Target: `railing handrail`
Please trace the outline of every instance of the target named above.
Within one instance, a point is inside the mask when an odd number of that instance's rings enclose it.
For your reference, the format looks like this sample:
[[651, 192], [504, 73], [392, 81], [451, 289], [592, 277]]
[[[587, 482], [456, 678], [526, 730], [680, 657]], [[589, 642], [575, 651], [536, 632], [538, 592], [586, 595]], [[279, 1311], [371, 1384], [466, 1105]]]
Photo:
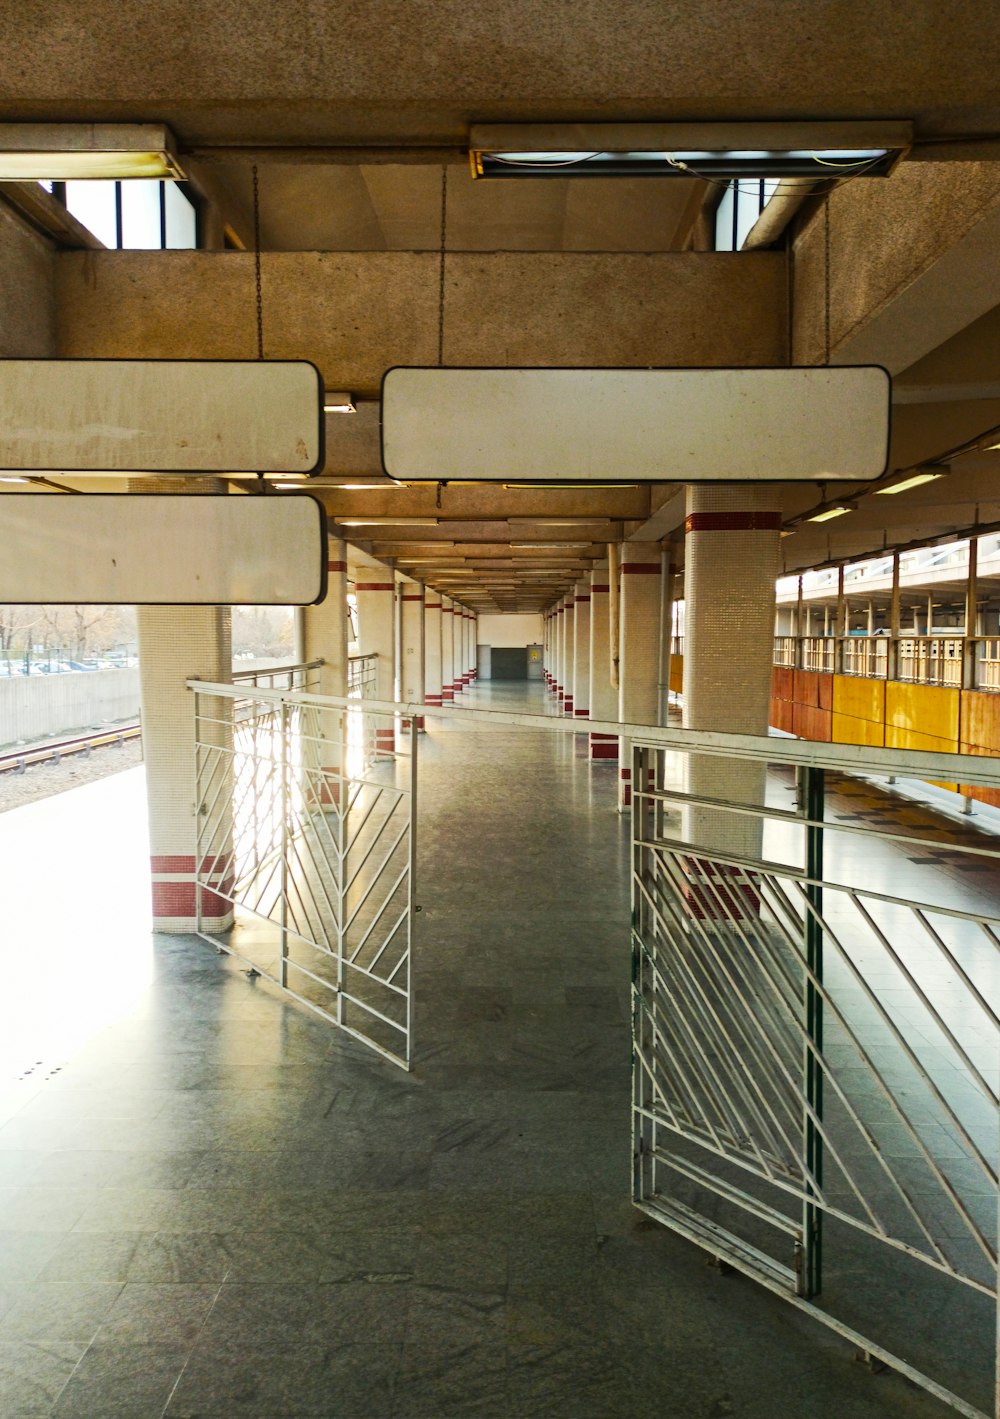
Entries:
[[[868, 772], [911, 776], [939, 781], [1000, 787], [1000, 758], [994, 760], [948, 752], [884, 748], [759, 735], [735, 734], [591, 719], [574, 720], [531, 713], [431, 706], [420, 702], [398, 702], [373, 699], [361, 702], [344, 696], [324, 696], [304, 691], [263, 689], [255, 693], [258, 699], [380, 715], [535, 728], [561, 733], [594, 733], [614, 735], [649, 746], [738, 759], [768, 758], [775, 763], [827, 768], [853, 774]], [[238, 686], [197, 680], [186, 680], [186, 688], [196, 693], [231, 699], [239, 698]]]
[[258, 676], [265, 676], [283, 674], [288, 674], [320, 668], [327, 662], [322, 658], [318, 658], [309, 661], [260, 667], [253, 670], [234, 672], [232, 676], [232, 683], [237, 684]]

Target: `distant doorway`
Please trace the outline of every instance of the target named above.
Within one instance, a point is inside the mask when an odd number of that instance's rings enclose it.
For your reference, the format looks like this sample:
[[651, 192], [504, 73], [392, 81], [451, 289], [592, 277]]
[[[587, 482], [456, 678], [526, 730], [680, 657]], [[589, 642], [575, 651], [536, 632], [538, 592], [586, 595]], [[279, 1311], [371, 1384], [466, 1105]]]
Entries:
[[496, 680], [526, 680], [528, 676], [528, 647], [503, 648], [494, 646], [491, 653], [491, 679]]

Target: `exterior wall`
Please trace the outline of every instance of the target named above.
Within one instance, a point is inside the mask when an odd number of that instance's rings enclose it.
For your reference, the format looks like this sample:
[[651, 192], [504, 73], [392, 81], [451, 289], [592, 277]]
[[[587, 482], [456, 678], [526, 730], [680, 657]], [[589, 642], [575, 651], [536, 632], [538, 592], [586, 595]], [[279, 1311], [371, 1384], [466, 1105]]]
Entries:
[[0, 745], [8, 745], [96, 727], [108, 722], [134, 718], [139, 714], [139, 669], [127, 669], [55, 674], [48, 676], [0, 678]]
[[544, 631], [543, 615], [483, 614], [478, 617], [478, 644], [504, 648], [522, 647], [542, 643]]

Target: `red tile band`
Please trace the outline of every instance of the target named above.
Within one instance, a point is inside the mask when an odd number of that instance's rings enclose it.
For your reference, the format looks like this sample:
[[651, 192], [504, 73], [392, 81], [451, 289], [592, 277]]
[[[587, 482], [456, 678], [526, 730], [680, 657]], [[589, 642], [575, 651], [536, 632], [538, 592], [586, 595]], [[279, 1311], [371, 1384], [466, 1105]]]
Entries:
[[400, 599], [404, 602], [422, 602], [424, 598], [420, 595], [408, 594], [404, 594]]
[[363, 592], [378, 591], [394, 591], [393, 583], [355, 583], [355, 592], [365, 591]]
[[590, 596], [578, 596], [575, 598], [576, 604], [589, 603], [591, 599]]
[[442, 702], [442, 694], [437, 694], [427, 693], [425, 696], [425, 701], [427, 705], [434, 707], [440, 706]]
[[685, 521], [685, 533], [710, 531], [777, 530], [781, 527], [782, 515], [779, 511], [751, 511], [708, 512], [689, 514]]
[[610, 591], [610, 584], [593, 584], [591, 588], [592, 595], [594, 592], [600, 593], [605, 593]]
[[660, 575], [660, 567], [658, 564], [642, 563], [623, 563], [620, 569], [623, 574], [633, 574]]
[[346, 561], [329, 561], [327, 565], [328, 572], [343, 572], [347, 571], [347, 565]]
[[589, 717], [589, 709], [578, 709], [580, 708], [574, 710], [575, 716], [585, 718]]
[[433, 603], [429, 602], [425, 602], [425, 610], [441, 610], [442, 608], [441, 603]]

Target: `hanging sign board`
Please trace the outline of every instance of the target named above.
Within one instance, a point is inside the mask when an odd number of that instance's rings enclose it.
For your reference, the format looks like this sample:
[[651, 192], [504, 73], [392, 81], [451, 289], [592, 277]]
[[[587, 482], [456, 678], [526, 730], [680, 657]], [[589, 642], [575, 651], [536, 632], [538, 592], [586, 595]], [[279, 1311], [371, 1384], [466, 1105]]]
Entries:
[[13, 493], [0, 495], [0, 603], [26, 604], [245, 605], [308, 605], [322, 600], [326, 593], [327, 552], [325, 512], [318, 500], [304, 494], [246, 495], [49, 494]]
[[305, 361], [70, 360], [0, 360], [0, 469], [13, 471], [252, 472], [312, 473], [323, 470], [323, 381], [315, 366]]
[[393, 368], [384, 375], [382, 391], [382, 460], [387, 475], [400, 481], [637, 482], [732, 482], [874, 480], [886, 470], [888, 453], [891, 378], [881, 366], [732, 369]]

